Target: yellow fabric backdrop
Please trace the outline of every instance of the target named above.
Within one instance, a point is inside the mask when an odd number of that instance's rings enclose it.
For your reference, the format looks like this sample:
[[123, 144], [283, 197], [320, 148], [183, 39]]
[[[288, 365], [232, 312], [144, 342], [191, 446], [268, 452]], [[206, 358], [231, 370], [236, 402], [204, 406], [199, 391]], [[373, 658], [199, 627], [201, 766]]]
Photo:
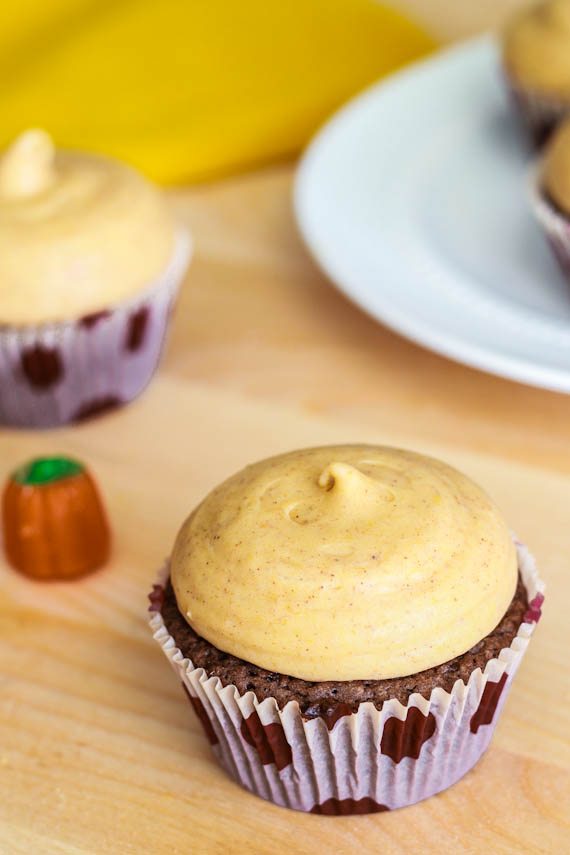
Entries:
[[16, 133], [29, 126], [46, 127], [59, 144], [90, 148], [125, 158], [159, 181], [173, 183], [210, 177], [295, 152], [334, 108], [365, 84], [432, 49], [432, 39], [404, 17], [372, 0], [18, 0], [0, 4], [0, 145], [5, 145]]

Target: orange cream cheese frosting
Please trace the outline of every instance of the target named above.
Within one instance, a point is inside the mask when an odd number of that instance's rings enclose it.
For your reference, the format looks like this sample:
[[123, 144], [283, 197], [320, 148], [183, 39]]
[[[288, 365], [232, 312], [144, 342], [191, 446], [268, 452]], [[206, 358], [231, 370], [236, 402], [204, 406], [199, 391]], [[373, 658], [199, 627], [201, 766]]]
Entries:
[[218, 648], [266, 669], [312, 681], [388, 678], [412, 674], [437, 665], [467, 651], [496, 627], [508, 608], [517, 584], [517, 556], [508, 528], [494, 504], [474, 482], [442, 462], [414, 453], [387, 447], [348, 445], [300, 450], [262, 461], [245, 468], [212, 491], [185, 522], [175, 543], [171, 561], [171, 578], [180, 610], [196, 632]]
[[570, 98], [570, 0], [546, 0], [546, 2], [534, 3], [515, 14], [505, 31], [503, 41], [503, 60], [507, 70], [519, 84], [527, 88], [538, 90], [555, 97]]
[[557, 206], [568, 216], [570, 216], [570, 120], [566, 122], [558, 128], [549, 142], [545, 153], [542, 168], [542, 185], [544, 189]]
[[23, 325], [78, 318], [128, 299], [151, 284], [167, 265], [174, 248], [175, 229], [172, 217], [158, 189], [136, 172], [122, 163], [92, 154], [55, 149], [50, 137], [40, 129], [23, 133], [0, 157], [0, 323]]

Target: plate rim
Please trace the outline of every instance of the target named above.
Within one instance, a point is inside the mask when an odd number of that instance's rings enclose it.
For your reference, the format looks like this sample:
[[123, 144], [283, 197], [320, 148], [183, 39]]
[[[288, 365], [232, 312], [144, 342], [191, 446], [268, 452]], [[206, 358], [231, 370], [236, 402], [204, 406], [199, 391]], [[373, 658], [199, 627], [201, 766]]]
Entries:
[[349, 100], [323, 124], [309, 142], [296, 169], [292, 192], [293, 210], [298, 230], [309, 253], [319, 268], [343, 295], [376, 321], [388, 327], [407, 339], [436, 353], [472, 368], [523, 384], [563, 393], [570, 393], [570, 369], [547, 366], [519, 356], [507, 354], [453, 335], [447, 330], [429, 328], [420, 317], [408, 314], [388, 305], [379, 310], [366, 295], [368, 288], [357, 282], [347, 280], [332, 264], [319, 234], [313, 229], [311, 211], [311, 180], [315, 161], [319, 160], [321, 149], [329, 146], [329, 139], [339, 126], [352, 121], [352, 116], [367, 108], [368, 102], [376, 99], [382, 90], [402, 80], [415, 77], [427, 67], [444, 63], [454, 56], [486, 50], [493, 47], [495, 40], [492, 35], [483, 35], [442, 49], [427, 57], [415, 62], [372, 84]]

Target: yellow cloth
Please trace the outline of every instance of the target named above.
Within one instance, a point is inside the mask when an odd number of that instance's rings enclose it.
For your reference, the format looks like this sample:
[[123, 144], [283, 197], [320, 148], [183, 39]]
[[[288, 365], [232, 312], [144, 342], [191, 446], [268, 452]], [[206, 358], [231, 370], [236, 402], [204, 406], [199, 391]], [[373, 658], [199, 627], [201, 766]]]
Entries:
[[58, 144], [96, 150], [128, 160], [156, 180], [171, 183], [204, 178], [293, 153], [298, 150], [332, 110], [362, 86], [429, 51], [434, 45], [425, 33], [397, 13], [371, 0], [86, 0], [22, 0], [0, 4], [0, 145], [5, 145], [26, 127], [46, 127]]

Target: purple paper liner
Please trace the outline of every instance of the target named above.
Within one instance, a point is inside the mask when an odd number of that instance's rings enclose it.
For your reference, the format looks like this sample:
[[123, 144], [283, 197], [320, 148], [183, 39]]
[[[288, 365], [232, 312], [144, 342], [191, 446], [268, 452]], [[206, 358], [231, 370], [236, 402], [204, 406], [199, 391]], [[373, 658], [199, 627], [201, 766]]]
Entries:
[[159, 363], [175, 299], [190, 258], [191, 242], [188, 233], [182, 231], [177, 234], [174, 252], [164, 272], [148, 287], [131, 299], [109, 308], [69, 322], [56, 322], [32, 326], [0, 325], [0, 424], [13, 427], [42, 428], [55, 427], [77, 422], [127, 403], [139, 395], [149, 383]]
[[564, 99], [546, 95], [519, 85], [509, 76], [508, 71], [504, 71], [511, 100], [523, 124], [526, 128], [535, 147], [540, 148], [545, 144], [555, 129], [570, 111], [570, 99]]
[[538, 576], [534, 560], [526, 548], [517, 541], [519, 568], [530, 602], [522, 625], [509, 647], [472, 674], [467, 685], [458, 679], [450, 693], [436, 687], [428, 700], [415, 692], [405, 706], [394, 698], [378, 709], [370, 702], [362, 703], [356, 712], [342, 710], [330, 719], [304, 719], [297, 702], [291, 701], [281, 710], [273, 697], [259, 702], [252, 691], [241, 695], [234, 685], [223, 686], [219, 678], [208, 674], [183, 656], [162, 620], [161, 609], [168, 568], [164, 568], [150, 596], [150, 626], [156, 639], [177, 675], [213, 749], [222, 766], [235, 781], [254, 794], [281, 806], [316, 814], [339, 815], [379, 812], [411, 805], [451, 786], [475, 765], [488, 746], [501, 709], [541, 611], [544, 587]]
[[541, 162], [532, 166], [530, 174], [530, 188], [533, 212], [537, 221], [544, 231], [545, 235], [562, 271], [570, 279], [570, 217], [565, 216], [547, 197], [542, 186], [541, 177]]

